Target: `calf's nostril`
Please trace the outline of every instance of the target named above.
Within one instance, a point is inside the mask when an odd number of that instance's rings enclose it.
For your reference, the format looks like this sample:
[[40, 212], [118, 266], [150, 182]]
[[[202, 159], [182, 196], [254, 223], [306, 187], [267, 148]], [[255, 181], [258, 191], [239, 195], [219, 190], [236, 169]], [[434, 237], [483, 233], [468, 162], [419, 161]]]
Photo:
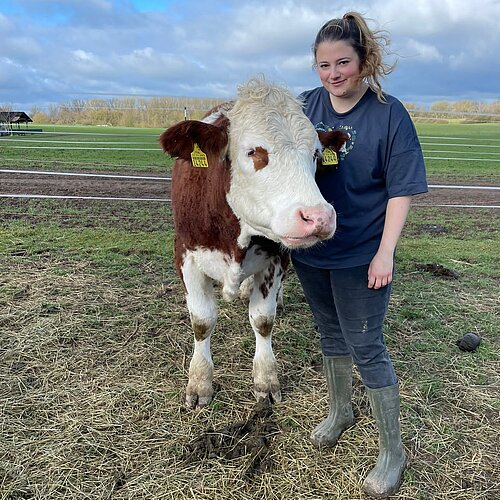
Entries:
[[300, 214], [301, 219], [305, 222], [310, 223], [308, 222], [312, 222], [312, 219], [305, 214], [305, 213], [301, 211]]

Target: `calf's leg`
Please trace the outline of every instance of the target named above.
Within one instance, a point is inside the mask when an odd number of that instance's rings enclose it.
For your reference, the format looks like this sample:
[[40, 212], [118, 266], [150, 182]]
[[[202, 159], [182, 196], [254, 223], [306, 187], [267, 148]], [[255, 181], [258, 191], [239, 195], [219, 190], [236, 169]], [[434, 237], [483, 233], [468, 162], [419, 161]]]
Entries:
[[276, 361], [272, 348], [272, 329], [276, 312], [277, 298], [282, 279], [282, 271], [279, 262], [273, 260], [264, 272], [258, 273], [254, 276], [254, 286], [250, 297], [249, 310], [250, 322], [255, 334], [256, 346], [253, 367], [254, 389], [257, 400], [269, 397], [275, 402], [281, 401], [281, 395], [280, 386], [277, 375]]
[[186, 405], [191, 408], [200, 408], [206, 406], [213, 398], [213, 363], [211, 355], [211, 336], [216, 326], [217, 314], [217, 307], [212, 280], [205, 275], [198, 267], [193, 259], [188, 257], [182, 267], [182, 274], [187, 293], [186, 300], [189, 311], [194, 337], [194, 350], [189, 369], [189, 379], [186, 391]]

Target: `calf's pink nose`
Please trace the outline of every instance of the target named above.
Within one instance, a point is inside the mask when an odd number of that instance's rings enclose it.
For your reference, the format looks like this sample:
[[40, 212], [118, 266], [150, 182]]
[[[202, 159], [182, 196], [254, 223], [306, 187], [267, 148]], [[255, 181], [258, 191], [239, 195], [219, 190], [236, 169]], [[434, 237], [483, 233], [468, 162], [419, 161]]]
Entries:
[[335, 216], [335, 212], [332, 207], [326, 208], [319, 208], [311, 207], [313, 208], [300, 209], [297, 214], [298, 222], [302, 229], [306, 230], [312, 234], [318, 232], [318, 233], [331, 232], [335, 227], [336, 218]]

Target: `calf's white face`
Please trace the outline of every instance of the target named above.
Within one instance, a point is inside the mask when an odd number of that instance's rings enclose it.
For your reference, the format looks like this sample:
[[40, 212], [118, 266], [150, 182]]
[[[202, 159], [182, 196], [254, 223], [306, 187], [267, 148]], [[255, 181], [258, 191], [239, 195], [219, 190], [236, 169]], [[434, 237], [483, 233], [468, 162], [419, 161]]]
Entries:
[[291, 248], [307, 247], [333, 236], [336, 226], [336, 215], [334, 209], [322, 196], [315, 182], [316, 155], [322, 148], [315, 129], [303, 112], [300, 103], [290, 94], [282, 89], [271, 88], [263, 97], [262, 91], [253, 93], [252, 85], [242, 90], [234, 107], [227, 113], [230, 120], [229, 135], [229, 155], [232, 165], [230, 189], [226, 199], [239, 220], [243, 230], [238, 243], [243, 247], [252, 235], [259, 234]]

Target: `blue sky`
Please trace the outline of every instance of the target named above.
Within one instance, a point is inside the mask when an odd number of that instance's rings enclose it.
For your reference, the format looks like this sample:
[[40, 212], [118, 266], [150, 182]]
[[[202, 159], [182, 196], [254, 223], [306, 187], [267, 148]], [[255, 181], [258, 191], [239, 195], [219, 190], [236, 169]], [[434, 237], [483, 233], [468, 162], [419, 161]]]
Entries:
[[319, 85], [319, 80], [312, 68], [311, 45], [318, 29], [324, 22], [349, 10], [357, 10], [372, 20], [370, 26], [387, 30], [391, 37], [389, 61], [398, 60], [397, 68], [384, 82], [385, 90], [406, 102], [427, 104], [440, 100], [456, 101], [465, 99], [488, 101], [500, 99], [500, 29], [500, 1], [484, 0], [478, 6], [469, 0], [413, 0], [409, 3], [398, 0], [345, 1], [339, 0], [283, 1], [255, 0], [241, 1], [215, 0], [0, 0], [0, 105], [29, 111], [34, 105], [41, 108], [75, 99], [102, 98], [129, 95], [145, 96], [234, 97], [238, 84], [257, 74], [264, 74], [268, 79], [287, 86], [296, 93]]

